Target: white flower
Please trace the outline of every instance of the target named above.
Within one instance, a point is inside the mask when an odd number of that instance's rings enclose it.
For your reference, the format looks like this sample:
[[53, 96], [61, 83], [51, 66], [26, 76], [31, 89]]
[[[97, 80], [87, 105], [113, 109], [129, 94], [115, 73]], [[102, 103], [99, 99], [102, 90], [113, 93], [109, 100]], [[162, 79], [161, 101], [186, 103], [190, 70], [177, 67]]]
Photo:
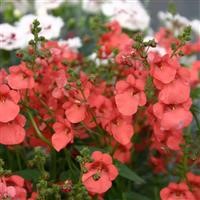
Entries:
[[33, 35], [31, 33], [31, 29], [33, 21], [37, 18], [40, 23], [40, 26], [42, 29], [40, 33], [39, 34], [40, 36], [44, 36], [47, 39], [57, 38], [60, 34], [61, 28], [63, 27], [64, 23], [62, 19], [62, 18], [49, 15], [39, 16], [29, 15], [25, 15], [25, 16], [21, 18], [19, 22], [16, 23], [16, 26], [20, 29], [24, 31], [24, 34], [27, 42], [27, 44], [30, 39], [33, 39]]
[[35, 10], [37, 15], [42, 15], [47, 14], [47, 11], [53, 9], [57, 8], [65, 1], [63, 0], [35, 0]]
[[24, 37], [22, 32], [17, 28], [6, 23], [2, 24], [0, 24], [0, 49], [9, 50], [17, 49], [23, 47], [24, 47], [25, 43], [24, 42]]
[[78, 37], [73, 37], [75, 38], [71, 38], [67, 40], [61, 40], [59, 41], [59, 45], [62, 45], [60, 46], [65, 45], [66, 45], [71, 49], [75, 51], [77, 51], [78, 48], [82, 47], [82, 43], [80, 38]]
[[149, 25], [150, 21], [150, 18], [146, 11], [143, 7], [139, 0], [109, 0], [109, 1], [103, 4], [102, 5], [102, 10], [103, 14], [111, 18], [111, 20], [115, 20], [119, 22], [120, 25], [124, 28], [126, 28], [132, 30], [142, 30], [146, 29]]
[[110, 63], [108, 62], [114, 62], [113, 55], [112, 55], [108, 58], [104, 59], [98, 58], [97, 52], [96, 54], [95, 52], [88, 56], [88, 59], [94, 61], [96, 65], [96, 67], [98, 67], [102, 65], [106, 65]]
[[28, 12], [29, 10], [30, 12], [30, 2], [27, 0], [13, 0], [14, 7], [15, 7], [14, 13], [17, 17], [18, 16], [22, 15]]
[[93, 13], [94, 14], [100, 12], [101, 8], [101, 4], [102, 4], [104, 0], [82, 0], [82, 9], [87, 12], [89, 13]]
[[171, 30], [175, 33], [175, 35], [179, 34], [183, 29], [185, 27], [189, 25], [190, 25], [190, 21], [186, 18], [178, 14], [174, 15], [174, 17], [171, 13], [167, 12], [163, 12], [161, 10], [158, 14], [159, 19], [163, 22], [166, 27]]
[[191, 25], [193, 31], [199, 36], [200, 36], [200, 20], [194, 19], [196, 20], [192, 20], [190, 25]]
[[12, 4], [14, 8], [14, 14], [18, 13], [17, 14], [17, 16], [20, 16], [26, 13], [28, 12], [26, 11], [30, 11], [30, 1], [28, 0], [0, 0], [0, 11], [3, 11], [7, 9], [10, 3], [11, 4]]

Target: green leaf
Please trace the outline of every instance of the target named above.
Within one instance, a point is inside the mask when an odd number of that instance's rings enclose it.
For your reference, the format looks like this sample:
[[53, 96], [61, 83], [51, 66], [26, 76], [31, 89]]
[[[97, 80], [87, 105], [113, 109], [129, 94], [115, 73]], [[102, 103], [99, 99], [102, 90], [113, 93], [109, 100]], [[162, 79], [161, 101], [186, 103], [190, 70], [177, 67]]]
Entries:
[[151, 200], [149, 198], [141, 194], [139, 194], [135, 192], [126, 192], [128, 193], [123, 193], [123, 197], [124, 196], [126, 200], [134, 200], [132, 199], [139, 200]]
[[191, 90], [191, 95], [192, 99], [196, 98], [200, 98], [200, 88], [195, 88]]
[[130, 168], [123, 164], [118, 161], [116, 161], [115, 164], [117, 167], [119, 171], [119, 174], [120, 176], [132, 181], [136, 183], [137, 184], [141, 184], [145, 183], [144, 179], [143, 179], [139, 176], [133, 171]]
[[37, 181], [40, 175], [40, 172], [38, 170], [34, 169], [27, 169], [23, 170], [15, 172], [15, 174], [22, 176], [24, 179], [29, 180], [34, 182], [38, 182]]
[[100, 151], [104, 153], [108, 152], [105, 150], [106, 149], [95, 147], [96, 146], [92, 147], [94, 146], [89, 147], [91, 146], [79, 145], [75, 145], [75, 148], [79, 151], [80, 151], [84, 148], [87, 147], [90, 151], [91, 153], [95, 151]]

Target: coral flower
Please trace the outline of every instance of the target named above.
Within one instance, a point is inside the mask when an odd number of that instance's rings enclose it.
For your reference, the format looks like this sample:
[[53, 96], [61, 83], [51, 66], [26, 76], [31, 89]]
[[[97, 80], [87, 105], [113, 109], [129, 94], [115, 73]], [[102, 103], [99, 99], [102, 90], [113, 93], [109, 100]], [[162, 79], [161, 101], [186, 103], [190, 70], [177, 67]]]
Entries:
[[9, 86], [13, 89], [30, 89], [34, 87], [35, 83], [33, 76], [33, 72], [26, 67], [25, 63], [21, 63], [21, 64], [17, 66], [13, 66], [9, 68], [10, 73], [7, 78]]
[[15, 118], [19, 113], [20, 109], [18, 105], [17, 104], [19, 100], [19, 95], [16, 91], [10, 90], [8, 86], [4, 84], [3, 84], [1, 85], [0, 86], [0, 122], [4, 122], [5, 123], [14, 120]]
[[136, 113], [137, 111], [138, 106], [142, 106], [146, 104], [146, 97], [144, 91], [144, 87], [145, 83], [144, 80], [140, 79], [135, 79], [133, 75], [129, 75], [126, 80], [127, 81], [121, 80], [123, 81], [118, 81], [116, 85], [116, 92], [115, 101], [118, 109], [121, 114], [128, 116], [130, 116]]
[[101, 153], [102, 152], [96, 151], [92, 154], [93, 163], [86, 163], [85, 166], [87, 170], [87, 172], [83, 174], [82, 179], [82, 181], [87, 190], [92, 193], [99, 194], [105, 193], [106, 191], [110, 189], [112, 185], [112, 181], [116, 178], [118, 174], [118, 170], [117, 169], [112, 163], [112, 159], [110, 155]]
[[116, 141], [123, 145], [125, 145], [129, 144], [134, 133], [134, 130], [132, 125], [124, 120], [118, 120], [117, 123], [112, 123], [111, 126], [111, 132]]
[[26, 120], [24, 116], [20, 115], [18, 115], [15, 120], [12, 121], [8, 123], [1, 123], [0, 121], [0, 144], [9, 145], [14, 145], [19, 144], [23, 142], [25, 138], [25, 132], [24, 128]]
[[65, 119], [60, 119], [60, 120], [55, 123], [54, 123], [53, 127], [55, 131], [54, 135], [52, 137], [52, 143], [54, 148], [58, 151], [59, 151], [69, 144], [69, 143], [73, 142], [74, 135], [72, 130], [71, 127], [70, 123]]
[[6, 177], [2, 177], [0, 180], [0, 199], [4, 199], [19, 200], [26, 200], [27, 195], [27, 191], [24, 188], [25, 182], [23, 178], [17, 175], [11, 175], [13, 176]]
[[190, 185], [192, 189], [192, 191], [194, 195], [196, 198], [197, 199], [199, 200], [200, 198], [200, 176], [198, 175], [192, 174], [194, 173], [189, 172], [187, 175], [187, 178]]
[[188, 187], [185, 183], [175, 184], [177, 183], [171, 183], [167, 186], [169, 187], [163, 188], [160, 192], [160, 194], [161, 200], [196, 200], [196, 199], [192, 193], [190, 191]]

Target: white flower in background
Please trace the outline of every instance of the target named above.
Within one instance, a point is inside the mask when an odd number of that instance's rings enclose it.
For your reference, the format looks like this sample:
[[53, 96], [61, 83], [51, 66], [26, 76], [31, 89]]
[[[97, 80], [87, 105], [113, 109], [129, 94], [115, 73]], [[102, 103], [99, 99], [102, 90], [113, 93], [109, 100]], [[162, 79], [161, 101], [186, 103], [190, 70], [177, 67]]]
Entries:
[[171, 30], [176, 34], [174, 35], [178, 35], [183, 29], [185, 27], [189, 25], [190, 25], [190, 21], [186, 18], [178, 14], [174, 15], [170, 14], [172, 13], [160, 11], [158, 14], [158, 18], [162, 21], [165, 26], [166, 27]]
[[5, 23], [4, 24], [0, 24], [0, 49], [9, 50], [17, 49], [25, 46], [25, 41], [23, 39], [23, 34], [20, 29], [17, 28], [9, 24]]
[[142, 30], [146, 29], [149, 25], [150, 21], [150, 18], [146, 11], [139, 0], [110, 0], [103, 4], [102, 5], [102, 10], [103, 14], [109, 17], [110, 17], [111, 20], [115, 20], [119, 22], [120, 25], [124, 28], [126, 28], [132, 30]]
[[59, 41], [59, 45], [63, 46], [64, 45], [68, 46], [69, 48], [75, 51], [77, 51], [78, 48], [82, 47], [82, 43], [80, 38], [78, 37], [73, 37], [75, 38], [71, 38], [67, 40], [61, 40]]
[[36, 19], [40, 22], [40, 26], [42, 29], [40, 33], [39, 34], [40, 36], [44, 36], [47, 39], [57, 38], [60, 34], [61, 28], [63, 27], [64, 23], [61, 17], [55, 17], [51, 15], [36, 16], [34, 15], [26, 15], [20, 19], [21, 20], [16, 23], [16, 26], [20, 29], [24, 31], [24, 33], [27, 42], [31, 39], [33, 39], [33, 35], [31, 33], [31, 27], [34, 20]]
[[196, 20], [192, 20], [190, 25], [191, 25], [193, 31], [199, 36], [200, 36], [200, 20], [194, 19]]
[[93, 13], [94, 14], [100, 12], [101, 8], [101, 4], [102, 4], [104, 0], [82, 0], [82, 9], [87, 12], [89, 13]]
[[161, 10], [158, 14], [159, 19], [163, 22], [166, 27], [174, 32], [175, 32], [176, 35], [180, 33], [183, 29], [183, 28], [187, 26], [191, 26], [192, 30], [198, 35], [200, 35], [200, 20], [198, 20], [196, 19], [191, 21], [185, 17], [178, 14], [174, 15], [174, 17], [171, 13], [167, 12], [163, 12]]
[[48, 10], [50, 10], [58, 8], [64, 1], [65, 0], [35, 0], [35, 11], [37, 15], [42, 15], [47, 14]]
[[30, 12], [30, 2], [27, 0], [14, 0], [12, 1], [15, 9], [14, 8], [14, 12], [15, 16], [20, 16], [28, 12], [29, 10]]
[[88, 59], [94, 61], [96, 65], [96, 67], [98, 67], [102, 65], [106, 65], [110, 62], [114, 62], [113, 55], [110, 55], [110, 58], [102, 59], [104, 58], [101, 59], [99, 58], [96, 52], [95, 52], [88, 56]]
[[178, 14], [174, 15], [170, 14], [172, 13], [160, 11], [158, 14], [159, 19], [164, 22], [165, 26], [166, 24], [166, 27], [170, 28], [174, 28], [174, 26], [181, 27], [179, 28], [183, 27], [188, 26], [190, 22], [188, 19]]
[[7, 9], [9, 7], [7, 6], [13, 5], [14, 9], [14, 14], [16, 13], [17, 15], [15, 16], [20, 16], [24, 14], [28, 11], [30, 11], [30, 1], [28, 0], [0, 0], [0, 10], [1, 12]]

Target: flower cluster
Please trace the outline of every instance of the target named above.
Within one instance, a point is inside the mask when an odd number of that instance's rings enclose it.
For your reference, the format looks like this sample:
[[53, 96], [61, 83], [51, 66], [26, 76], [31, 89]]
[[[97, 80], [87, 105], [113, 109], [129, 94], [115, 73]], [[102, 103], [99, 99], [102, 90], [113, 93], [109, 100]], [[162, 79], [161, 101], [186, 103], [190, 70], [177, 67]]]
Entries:
[[[3, 31], [0, 35], [0, 41], [3, 49], [18, 48], [18, 37], [26, 42], [26, 47], [17, 53], [17, 57], [21, 59], [17, 64], [11, 66], [7, 69], [0, 69], [0, 155], [5, 162], [5, 166], [0, 162], [0, 199], [42, 200], [81, 199], [85, 200], [96, 199], [133, 199], [149, 197], [153, 199], [161, 198], [163, 200], [199, 200], [200, 196], [199, 156], [200, 154], [198, 133], [200, 129], [198, 111], [199, 104], [200, 62], [197, 58], [189, 62], [183, 62], [200, 51], [200, 41], [194, 34], [194, 40], [190, 43], [191, 27], [185, 27], [177, 34], [168, 26], [161, 28], [151, 36], [126, 30], [143, 30], [149, 25], [149, 18], [139, 1], [134, 1], [134, 8], [131, 1], [118, 1], [118, 5], [113, 1], [82, 1], [82, 7], [87, 12], [107, 12], [109, 6], [112, 12], [105, 14], [110, 16], [111, 23], [101, 24], [102, 30], [97, 33], [96, 48], [92, 55], [78, 50], [82, 45], [87, 44], [88, 38], [81, 40], [77, 37], [66, 40], [48, 40], [58, 36], [64, 24], [61, 18], [48, 15], [48, 10], [52, 10], [63, 4], [64, 0], [56, 0], [43, 5], [41, 1], [35, 1], [36, 5], [42, 7], [37, 12], [39, 21], [35, 20], [35, 16], [27, 15], [22, 18], [12, 28], [8, 24], [0, 25]], [[20, 35], [15, 31], [16, 27], [24, 32], [26, 36]], [[144, 182], [152, 182], [152, 188]], [[7, 173], [6, 169], [11, 169], [12, 173]], [[144, 21], [141, 16], [144, 15]]]
[[187, 200], [196, 200], [200, 198], [200, 176], [195, 175], [190, 172], [190, 173], [187, 174], [188, 184], [184, 182], [182, 182], [178, 184], [174, 183], [170, 183], [168, 186], [168, 187], [162, 189], [160, 193], [161, 198], [162, 200], [173, 199], [179, 199], [181, 198]]

